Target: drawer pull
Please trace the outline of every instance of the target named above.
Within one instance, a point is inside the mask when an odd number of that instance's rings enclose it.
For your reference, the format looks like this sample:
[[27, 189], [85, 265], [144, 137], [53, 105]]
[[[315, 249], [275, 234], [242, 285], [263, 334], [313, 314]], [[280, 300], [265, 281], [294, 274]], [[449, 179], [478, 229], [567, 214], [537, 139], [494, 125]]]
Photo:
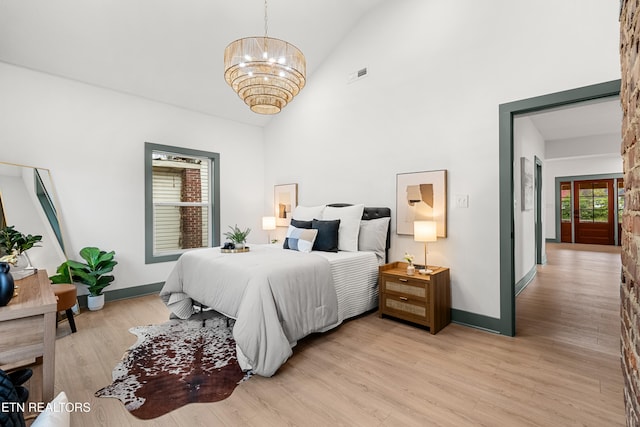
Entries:
[[399, 277], [399, 281], [404, 282], [408, 282], [408, 279], [400, 278]]
[[403, 301], [408, 301], [408, 298], [403, 296], [400, 296], [399, 299]]

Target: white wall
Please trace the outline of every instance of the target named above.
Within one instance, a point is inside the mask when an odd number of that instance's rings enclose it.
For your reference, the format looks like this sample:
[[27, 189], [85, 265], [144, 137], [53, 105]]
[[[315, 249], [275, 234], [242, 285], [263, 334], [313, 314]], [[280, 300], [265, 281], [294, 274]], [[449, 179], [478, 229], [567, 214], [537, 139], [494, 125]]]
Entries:
[[[448, 237], [430, 245], [429, 262], [451, 267], [453, 308], [494, 317], [500, 317], [499, 267], [498, 152], [498, 108], [499, 104], [620, 78], [618, 3], [595, 0], [540, 0], [448, 1], [396, 0], [384, 2], [363, 19], [309, 79], [304, 91], [266, 128], [265, 194], [271, 195], [275, 184], [298, 182], [300, 203], [350, 202], [389, 206], [395, 211], [395, 183], [396, 173], [448, 169]], [[398, 261], [405, 251], [420, 253], [420, 245], [407, 236], [393, 236], [391, 258]], [[368, 66], [369, 76], [353, 84], [346, 84], [347, 74]], [[456, 208], [452, 202], [457, 194], [469, 194], [469, 208]], [[265, 210], [272, 210], [272, 201], [267, 198]], [[391, 227], [395, 234], [395, 215]]]
[[263, 129], [224, 120], [151, 101], [0, 63], [0, 161], [50, 168], [59, 201], [67, 253], [70, 258], [79, 259], [78, 251], [85, 246], [97, 246], [105, 250], [115, 250], [119, 263], [115, 271], [116, 280], [109, 290], [164, 281], [174, 263], [144, 264], [144, 143], [149, 142], [219, 152], [221, 160], [221, 228], [236, 224], [256, 230], [248, 240], [261, 242], [267, 239], [260, 229], [265, 201], [264, 188]]
[[621, 155], [616, 153], [601, 155], [581, 156], [553, 159], [547, 159], [543, 172], [544, 176], [543, 181], [544, 191], [548, 196], [545, 202], [546, 209], [544, 214], [545, 218], [544, 225], [545, 239], [556, 239], [556, 195], [555, 183], [556, 177], [564, 177], [581, 176], [605, 174], [621, 174], [623, 171], [623, 165]]
[[[535, 187], [533, 197], [534, 203], [530, 210], [522, 210], [522, 199], [521, 182], [522, 176], [521, 157], [527, 158], [531, 163], [534, 181], [535, 183], [535, 156], [542, 161], [542, 170], [545, 170], [544, 158], [545, 150], [545, 143], [544, 139], [529, 117], [519, 117], [514, 119], [514, 163], [513, 167], [514, 175], [514, 272], [516, 284], [536, 265], [536, 252], [535, 229], [536, 222]], [[543, 190], [542, 199], [542, 207], [547, 196]], [[541, 251], [544, 255], [544, 246]]]

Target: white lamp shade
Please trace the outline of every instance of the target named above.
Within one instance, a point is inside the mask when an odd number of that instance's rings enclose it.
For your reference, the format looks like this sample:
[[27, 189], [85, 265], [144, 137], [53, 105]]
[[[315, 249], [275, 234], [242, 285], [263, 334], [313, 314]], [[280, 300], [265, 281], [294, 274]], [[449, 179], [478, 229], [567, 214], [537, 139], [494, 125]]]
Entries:
[[262, 217], [262, 229], [265, 230], [275, 230], [276, 228], [276, 218], [273, 216]]
[[414, 221], [414, 241], [421, 242], [433, 242], [437, 241], [436, 222], [434, 221]]

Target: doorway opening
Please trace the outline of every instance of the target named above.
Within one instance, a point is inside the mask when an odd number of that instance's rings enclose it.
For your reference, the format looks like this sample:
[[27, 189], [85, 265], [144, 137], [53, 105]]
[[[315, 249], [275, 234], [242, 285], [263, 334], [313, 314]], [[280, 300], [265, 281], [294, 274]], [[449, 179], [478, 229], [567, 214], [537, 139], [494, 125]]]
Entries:
[[500, 247], [500, 319], [497, 323], [499, 333], [514, 337], [516, 329], [515, 302], [515, 260], [514, 193], [514, 116], [532, 113], [582, 102], [614, 97], [619, 97], [620, 89], [620, 79], [603, 83], [503, 104], [499, 105], [499, 168], [500, 182], [499, 187]]

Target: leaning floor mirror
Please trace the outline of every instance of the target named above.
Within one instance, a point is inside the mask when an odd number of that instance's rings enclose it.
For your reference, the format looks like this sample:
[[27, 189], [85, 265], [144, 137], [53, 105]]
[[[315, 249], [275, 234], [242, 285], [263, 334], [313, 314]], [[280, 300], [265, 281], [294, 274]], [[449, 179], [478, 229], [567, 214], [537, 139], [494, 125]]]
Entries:
[[49, 275], [53, 275], [59, 265], [66, 260], [57, 203], [50, 172], [46, 169], [0, 162], [0, 229], [10, 227], [26, 235], [39, 235], [43, 238], [33, 247], [25, 251], [26, 256], [12, 270], [13, 277], [18, 279], [32, 273], [37, 269], [45, 269]]

